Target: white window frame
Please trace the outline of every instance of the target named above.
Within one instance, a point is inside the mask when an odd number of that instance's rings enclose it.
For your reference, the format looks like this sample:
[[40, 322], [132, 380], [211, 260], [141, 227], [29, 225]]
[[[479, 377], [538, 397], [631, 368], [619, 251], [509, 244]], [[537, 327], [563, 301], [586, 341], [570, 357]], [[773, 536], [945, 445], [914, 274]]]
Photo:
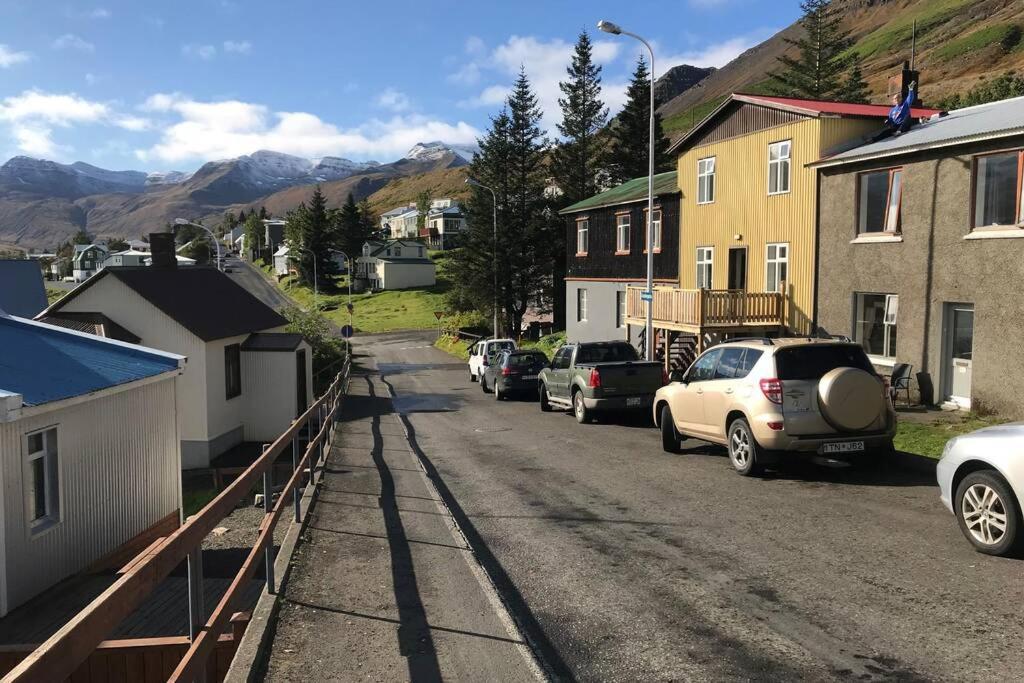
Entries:
[[577, 288], [577, 322], [587, 322], [588, 294], [587, 288]]
[[631, 219], [630, 213], [626, 212], [616, 214], [616, 249], [615, 254], [622, 255], [630, 253], [631, 247], [630, 241]]
[[[791, 187], [791, 154], [792, 140], [790, 139], [768, 144], [768, 195], [772, 196], [790, 193]], [[776, 182], [776, 190], [771, 190], [773, 178]], [[785, 189], [780, 189], [783, 177], [785, 181]], [[777, 151], [777, 159], [772, 159], [773, 151]]]
[[[652, 223], [654, 227], [654, 240], [653, 248], [655, 253], [660, 253], [662, 246], [662, 239], [663, 235], [662, 224], [662, 211], [660, 207], [655, 207], [654, 212], [656, 219], [652, 221], [648, 218], [648, 212], [646, 208], [644, 210], [646, 229], [650, 230]], [[644, 237], [645, 241], [643, 247], [645, 254], [647, 249], [650, 237], [646, 232]]]
[[713, 289], [713, 280], [714, 248], [715, 247], [711, 246], [696, 247], [696, 285], [697, 289]]
[[616, 291], [615, 307], [616, 323], [616, 329], [622, 329], [626, 327], [626, 302], [627, 296], [626, 291], [621, 289]]
[[[898, 319], [899, 295], [877, 292], [854, 292], [854, 340], [863, 346], [864, 342], [861, 334], [862, 324], [864, 320], [864, 296], [884, 296], [885, 300], [882, 324], [883, 328], [882, 355], [868, 353], [870, 359], [881, 365], [893, 365], [896, 359], [898, 338]], [[896, 341], [893, 340], [893, 328], [897, 330]]]
[[589, 246], [589, 219], [580, 219], [576, 221], [576, 227], [577, 231], [576, 238], [577, 243], [576, 248], [576, 256], [584, 256], [588, 254]]
[[[971, 219], [972, 231], [996, 231], [1002, 229], [1011, 229], [1024, 227], [1024, 182], [1024, 149], [1010, 149], [1002, 151], [975, 155], [972, 166], [973, 200], [971, 210]], [[981, 174], [981, 166], [983, 161], [989, 157], [1017, 155], [1017, 203], [1015, 210], [1017, 222], [1008, 224], [993, 223], [989, 224], [982, 224], [979, 218], [984, 203], [984, 180]]]
[[716, 156], [711, 156], [697, 160], [697, 204], [700, 205], [714, 203], [715, 199], [716, 185], [715, 181], [716, 165]]
[[[60, 439], [58, 426], [52, 425], [28, 432], [24, 435], [24, 472], [23, 476], [26, 518], [29, 534], [36, 535], [59, 524], [61, 520], [61, 484], [59, 450]], [[45, 513], [36, 519], [35, 509], [34, 466], [39, 460], [43, 461], [43, 489]], [[42, 438], [42, 450], [29, 451], [30, 438], [37, 435]]]
[[[765, 292], [779, 292], [781, 283], [788, 280], [789, 262], [789, 243], [768, 243], [765, 247]], [[772, 282], [772, 276], [769, 269], [769, 265], [775, 265], [774, 276], [774, 282]], [[780, 276], [780, 264], [785, 267], [786, 277]], [[774, 247], [775, 253], [772, 257], [772, 251]], [[784, 255], [779, 254], [784, 250]]]

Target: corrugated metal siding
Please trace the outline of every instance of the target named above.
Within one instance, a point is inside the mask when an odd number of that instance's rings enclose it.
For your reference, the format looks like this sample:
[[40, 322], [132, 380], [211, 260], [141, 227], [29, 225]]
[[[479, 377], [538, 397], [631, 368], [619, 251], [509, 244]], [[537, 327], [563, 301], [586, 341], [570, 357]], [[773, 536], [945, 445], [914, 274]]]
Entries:
[[730, 112], [726, 113], [701, 134], [688, 143], [688, 148], [695, 147], [725, 140], [782, 125], [800, 122], [808, 117], [786, 111], [747, 103], [734, 103]]
[[[245, 423], [249, 406], [259, 398], [266, 398], [264, 387], [252, 387], [246, 383], [244, 367], [242, 371], [241, 394], [231, 399], [226, 399], [225, 347], [234, 344], [241, 345], [249, 335], [247, 334], [208, 342], [205, 346], [206, 362], [206, 377], [205, 386], [209, 425], [209, 438], [214, 438], [236, 429]], [[246, 354], [242, 353], [243, 362]], [[214, 451], [213, 456], [220, 455]]]
[[[242, 352], [242, 379], [243, 395], [234, 400], [244, 401], [244, 440], [270, 442], [287, 429], [296, 414], [297, 403], [296, 396], [296, 352]], [[299, 346], [306, 349], [307, 366], [311, 355], [306, 344]], [[307, 379], [307, 387], [312, 385]]]
[[[8, 609], [12, 609], [61, 580], [80, 571], [180, 507], [179, 437], [175, 417], [175, 380], [170, 378], [0, 426], [0, 469], [3, 479], [3, 522]], [[48, 426], [57, 426], [61, 522], [33, 538], [27, 528], [24, 476], [24, 434]]]

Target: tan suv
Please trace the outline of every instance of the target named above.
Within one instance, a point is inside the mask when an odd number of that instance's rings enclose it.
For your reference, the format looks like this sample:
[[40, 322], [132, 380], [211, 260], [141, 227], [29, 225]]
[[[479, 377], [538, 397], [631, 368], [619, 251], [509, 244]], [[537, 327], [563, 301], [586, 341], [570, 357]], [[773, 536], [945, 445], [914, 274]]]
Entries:
[[897, 421], [885, 381], [877, 374], [860, 345], [829, 339], [735, 339], [711, 348], [696, 359], [687, 371], [673, 371], [669, 383], [655, 394], [654, 421], [661, 428], [664, 450], [679, 453], [681, 438], [692, 437], [727, 446], [733, 467], [742, 475], [755, 475], [784, 451], [814, 454], [833, 458], [891, 450]]

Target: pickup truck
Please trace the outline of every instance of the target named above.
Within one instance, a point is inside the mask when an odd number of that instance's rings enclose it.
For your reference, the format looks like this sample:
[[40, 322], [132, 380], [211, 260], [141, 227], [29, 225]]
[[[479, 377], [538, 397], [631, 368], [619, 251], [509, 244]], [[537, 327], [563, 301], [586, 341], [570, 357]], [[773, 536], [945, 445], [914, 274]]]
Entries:
[[641, 361], [634, 347], [624, 341], [573, 343], [564, 345], [557, 350], [549, 366], [542, 370], [538, 378], [538, 387], [541, 410], [547, 412], [556, 407], [572, 410], [579, 424], [588, 422], [599, 412], [622, 411], [649, 411], [656, 391], [666, 383], [662, 363]]

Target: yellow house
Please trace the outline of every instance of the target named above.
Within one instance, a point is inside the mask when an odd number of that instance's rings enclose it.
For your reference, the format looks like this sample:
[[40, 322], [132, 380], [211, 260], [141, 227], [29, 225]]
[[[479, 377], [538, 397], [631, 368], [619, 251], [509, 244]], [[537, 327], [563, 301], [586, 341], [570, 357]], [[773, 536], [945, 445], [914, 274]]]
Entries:
[[[881, 129], [890, 107], [776, 97], [734, 94], [669, 149], [677, 155], [680, 192], [679, 286], [657, 288], [653, 297], [655, 328], [661, 330], [656, 342], [666, 350], [665, 357], [684, 362], [695, 351], [729, 336], [811, 332], [813, 327], [816, 274], [816, 224], [818, 192], [817, 171], [806, 166], [830, 153], [862, 143]], [[627, 292], [627, 319], [630, 324], [642, 324], [646, 311], [642, 288]]]

